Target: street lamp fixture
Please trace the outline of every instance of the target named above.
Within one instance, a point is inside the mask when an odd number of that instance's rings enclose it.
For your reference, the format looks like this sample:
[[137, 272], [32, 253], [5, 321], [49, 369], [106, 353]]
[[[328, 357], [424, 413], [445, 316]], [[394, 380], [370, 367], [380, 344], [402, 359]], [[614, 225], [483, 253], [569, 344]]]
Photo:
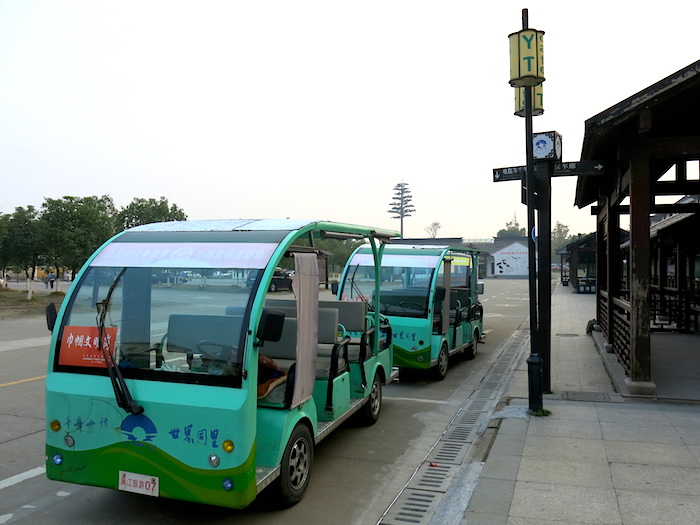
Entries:
[[545, 80], [544, 73], [543, 44], [544, 31], [540, 31], [528, 28], [525, 28], [520, 31], [513, 33], [508, 36], [510, 45], [510, 85], [514, 87], [532, 87], [540, 84]]
[[[539, 116], [544, 113], [543, 100], [543, 85], [540, 84], [532, 88], [532, 116]], [[525, 93], [526, 88], [521, 87], [514, 90], [515, 95], [514, 99], [515, 103], [515, 109], [514, 114], [517, 116], [524, 117], [526, 116]]]

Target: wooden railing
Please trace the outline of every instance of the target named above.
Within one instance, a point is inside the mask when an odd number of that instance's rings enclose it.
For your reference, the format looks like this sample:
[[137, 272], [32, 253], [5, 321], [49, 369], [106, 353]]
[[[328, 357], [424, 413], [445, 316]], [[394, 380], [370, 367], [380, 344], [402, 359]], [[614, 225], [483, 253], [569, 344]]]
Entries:
[[630, 302], [619, 298], [613, 298], [612, 304], [613, 328], [613, 339], [612, 341], [613, 349], [625, 371], [626, 375], [630, 376], [631, 364], [631, 324], [630, 320], [631, 312], [631, 306]]
[[606, 341], [609, 341], [609, 298], [607, 290], [600, 290], [599, 293], [598, 310], [596, 318], [601, 329], [605, 337]]
[[665, 288], [661, 289], [657, 286], [652, 285], [650, 291], [650, 309], [651, 323], [652, 327], [663, 328], [671, 328], [678, 331], [689, 332], [697, 331], [698, 327], [698, 293], [691, 291], [683, 291], [671, 288]]

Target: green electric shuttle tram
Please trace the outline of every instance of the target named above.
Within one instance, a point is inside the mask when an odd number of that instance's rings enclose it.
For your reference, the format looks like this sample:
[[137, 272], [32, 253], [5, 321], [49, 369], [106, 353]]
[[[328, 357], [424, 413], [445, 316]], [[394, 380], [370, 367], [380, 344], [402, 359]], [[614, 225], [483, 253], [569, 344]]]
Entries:
[[[317, 238], [365, 239], [373, 268], [378, 268], [386, 241], [397, 232], [353, 225], [313, 221], [267, 219], [169, 222], [139, 226], [115, 236], [94, 253], [77, 276], [60, 309], [47, 308], [47, 318], [52, 334], [46, 383], [46, 475], [51, 479], [148, 495], [239, 508], [247, 506], [268, 484], [283, 505], [292, 505], [302, 498], [310, 479], [315, 445], [351, 416], [371, 425], [380, 415], [383, 385], [392, 372], [391, 331], [383, 325], [379, 312], [342, 308], [337, 301], [320, 301]], [[292, 291], [276, 292], [272, 282], [284, 258], [290, 258]], [[373, 293], [380, 295], [378, 278]]]
[[348, 261], [339, 284], [338, 295], [339, 302], [367, 302], [370, 310], [378, 311], [387, 318], [392, 328], [394, 366], [399, 367], [400, 376], [410, 375], [414, 370], [430, 370], [435, 379], [441, 380], [446, 376], [450, 356], [462, 352], [467, 359], [473, 359], [477, 352], [477, 345], [483, 336], [483, 308], [477, 297], [483, 293], [483, 283], [477, 281], [479, 250], [458, 246], [391, 244], [386, 249], [382, 258], [380, 295], [375, 293], [373, 284], [376, 277], [370, 246], [360, 246]]

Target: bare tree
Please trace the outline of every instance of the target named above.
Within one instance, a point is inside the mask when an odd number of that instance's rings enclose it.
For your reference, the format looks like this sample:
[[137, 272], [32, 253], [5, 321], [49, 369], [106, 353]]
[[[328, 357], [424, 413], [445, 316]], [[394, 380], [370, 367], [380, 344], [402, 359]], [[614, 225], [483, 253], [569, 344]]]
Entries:
[[415, 211], [415, 207], [411, 204], [412, 198], [408, 184], [402, 181], [393, 188], [394, 194], [388, 213], [392, 214], [393, 219], [394, 218], [400, 219], [400, 230], [402, 239], [404, 235], [403, 219], [410, 216]]
[[428, 234], [429, 238], [433, 238], [433, 239], [437, 237], [438, 230], [442, 227], [441, 226], [439, 222], [432, 222], [431, 224], [424, 229]]

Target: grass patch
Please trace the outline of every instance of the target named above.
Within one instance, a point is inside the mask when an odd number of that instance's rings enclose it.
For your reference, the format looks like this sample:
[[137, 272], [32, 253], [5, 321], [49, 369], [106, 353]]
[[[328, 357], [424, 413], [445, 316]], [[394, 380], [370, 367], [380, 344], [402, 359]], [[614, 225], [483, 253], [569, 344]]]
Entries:
[[546, 417], [552, 414], [553, 413], [549, 410], [543, 408], [539, 408], [539, 409], [533, 411], [529, 411], [528, 414], [532, 416], [539, 417]]
[[66, 294], [62, 292], [39, 293], [33, 292], [31, 301], [27, 299], [27, 290], [20, 291], [5, 288], [0, 290], [0, 319], [9, 319], [27, 316], [40, 315], [45, 315], [45, 309], [48, 304], [52, 302], [59, 308]]

